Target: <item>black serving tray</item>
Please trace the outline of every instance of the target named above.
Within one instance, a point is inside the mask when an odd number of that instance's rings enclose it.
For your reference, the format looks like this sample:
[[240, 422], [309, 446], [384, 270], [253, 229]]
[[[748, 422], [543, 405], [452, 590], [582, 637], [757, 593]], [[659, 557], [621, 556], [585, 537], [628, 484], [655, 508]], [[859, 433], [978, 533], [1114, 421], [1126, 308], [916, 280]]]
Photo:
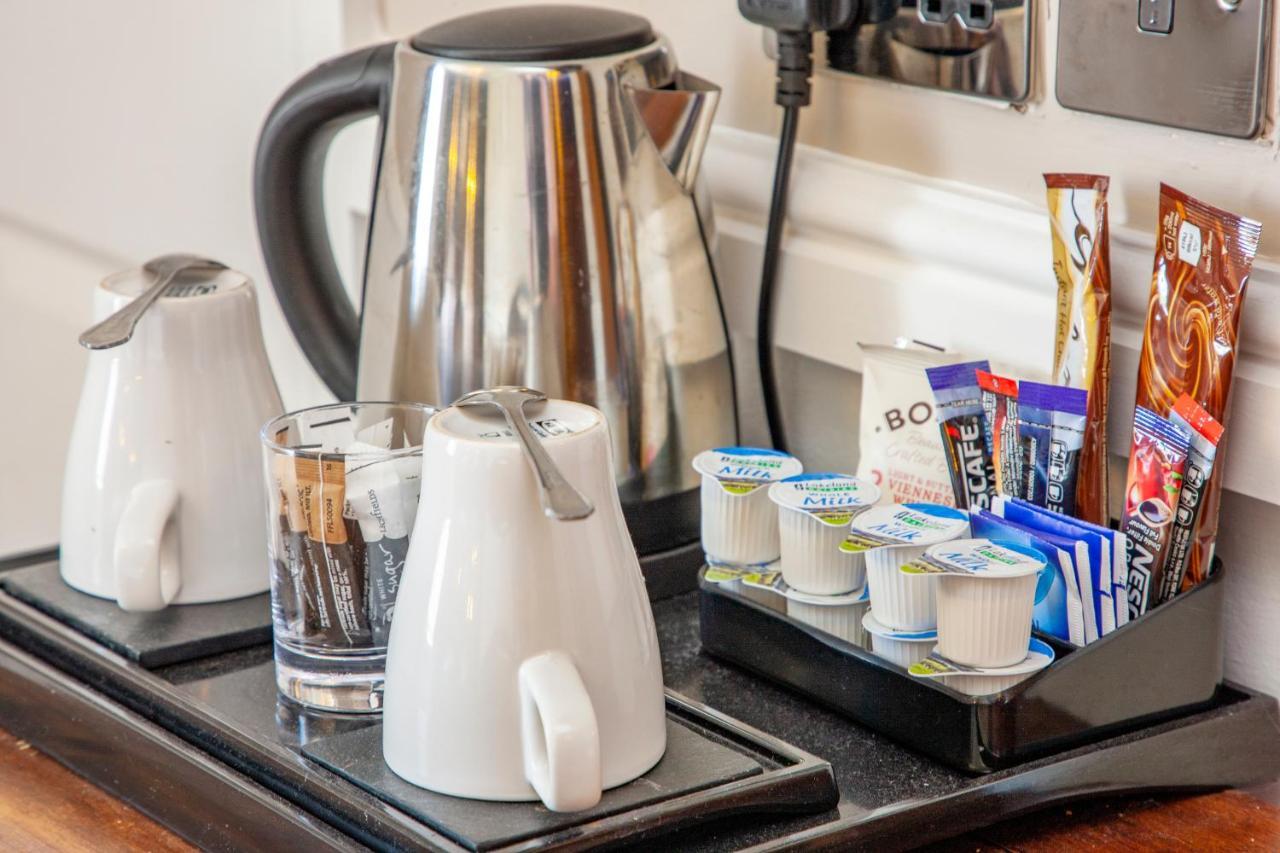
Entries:
[[[762, 771], [705, 791], [618, 814], [606, 815], [498, 849], [576, 848], [596, 845], [710, 851], [791, 847], [892, 850], [923, 844], [1044, 806], [1094, 795], [1157, 790], [1191, 791], [1256, 785], [1280, 776], [1280, 715], [1274, 698], [1224, 684], [1206, 709], [1130, 729], [997, 772], [975, 776], [932, 759], [799, 694], [704, 653], [699, 644], [700, 594], [690, 593], [654, 602], [665, 683], [684, 698], [670, 697], [667, 717], [759, 762]], [[371, 727], [370, 719], [314, 714], [275, 699], [269, 644], [149, 670], [30, 606], [0, 591], [0, 724], [205, 849], [357, 850], [468, 849], [465, 845], [388, 801], [366, 790], [304, 756], [305, 751], [336, 761], [337, 745]], [[829, 808], [833, 772], [840, 800]]]
[[932, 679], [921, 679], [865, 650], [750, 600], [727, 585], [717, 585], [700, 578], [701, 642], [706, 651], [792, 688], [947, 765], [972, 773], [985, 773], [1212, 706], [1223, 678], [1223, 585], [1217, 573], [1206, 582], [1081, 649], [1045, 636], [1058, 654], [1050, 667], [1000, 693], [979, 697], [965, 695]]
[[[788, 815], [832, 811], [839, 797], [829, 763], [671, 692], [667, 697], [668, 724], [677, 728], [667, 757], [636, 783], [608, 792], [599, 808], [569, 815], [549, 814], [539, 803], [493, 804], [431, 795], [417, 797], [400, 789], [375, 790], [354, 773], [381, 764], [380, 739], [360, 742], [376, 756], [348, 754], [353, 767], [329, 768], [336, 751], [325, 744], [341, 744], [380, 724], [377, 718], [310, 713], [277, 697], [269, 643], [157, 668], [130, 658], [75, 620], [60, 621], [58, 612], [20, 599], [3, 587], [0, 597], [0, 657], [34, 657], [73, 678], [76, 686], [93, 690], [113, 709], [142, 716], [224, 766], [227, 772], [295, 804], [300, 814], [311, 815], [357, 842], [378, 849], [501, 850], [558, 850], [645, 839], [722, 816]], [[0, 722], [64, 759], [67, 744], [59, 741], [48, 747], [41, 736], [43, 712], [29, 702], [16, 705], [0, 697]], [[99, 733], [77, 730], [74, 756]], [[253, 835], [253, 827], [238, 826], [235, 839]], [[162, 779], [168, 768], [153, 766], [152, 773]], [[181, 619], [185, 608], [172, 608], [174, 619]], [[35, 566], [0, 574], [8, 578]], [[98, 774], [72, 766], [94, 779]], [[190, 824], [179, 825], [190, 838]], [[309, 750], [324, 761], [307, 758]]]

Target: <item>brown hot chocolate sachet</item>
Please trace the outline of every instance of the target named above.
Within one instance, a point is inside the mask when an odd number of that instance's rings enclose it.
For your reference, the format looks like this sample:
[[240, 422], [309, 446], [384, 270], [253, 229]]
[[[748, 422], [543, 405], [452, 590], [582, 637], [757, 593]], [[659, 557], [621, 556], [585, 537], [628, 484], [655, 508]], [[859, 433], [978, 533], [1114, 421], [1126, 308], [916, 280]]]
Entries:
[[[1221, 425], [1226, 423], [1238, 343], [1241, 310], [1262, 227], [1258, 222], [1210, 206], [1167, 185], [1161, 186], [1156, 252], [1137, 377], [1136, 404], [1167, 418], [1181, 394], [1187, 394]], [[1210, 570], [1217, 527], [1223, 465], [1214, 465], [1200, 501], [1201, 508], [1182, 584], [1184, 590], [1205, 580]]]

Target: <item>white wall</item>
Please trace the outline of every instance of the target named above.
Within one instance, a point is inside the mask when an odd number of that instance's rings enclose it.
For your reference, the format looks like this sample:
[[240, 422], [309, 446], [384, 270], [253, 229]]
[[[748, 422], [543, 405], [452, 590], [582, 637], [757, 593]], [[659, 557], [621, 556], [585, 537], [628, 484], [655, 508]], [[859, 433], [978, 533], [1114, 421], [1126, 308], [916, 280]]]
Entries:
[[0, 16], [0, 172], [0, 445], [0, 554], [56, 543], [57, 506], [64, 454], [85, 358], [75, 338], [90, 323], [91, 291], [104, 275], [172, 250], [206, 253], [246, 272], [258, 282], [269, 351], [288, 405], [299, 406], [329, 397], [292, 341], [268, 286], [258, 249], [252, 205], [251, 166], [258, 128], [275, 97], [303, 70], [344, 48], [344, 14], [368, 4], [320, 0], [224, 0], [216, 4], [173, 3], [162, 0], [115, 0], [107, 4], [51, 0], [38, 3], [5, 3]]
[[[1133, 394], [1131, 348], [1147, 287], [1157, 181], [1165, 179], [1209, 200], [1264, 220], [1263, 261], [1247, 309], [1237, 414], [1222, 541], [1231, 607], [1229, 674], [1247, 683], [1280, 693], [1280, 667], [1270, 656], [1280, 645], [1280, 575], [1268, 562], [1280, 547], [1280, 448], [1266, 415], [1280, 412], [1280, 166], [1274, 129], [1262, 141], [1240, 142], [1072, 113], [1053, 102], [1054, 10], [1051, 0], [1037, 22], [1036, 98], [1018, 110], [871, 81], [822, 73], [801, 127], [804, 150], [799, 158], [783, 278], [782, 343], [789, 381], [785, 391], [803, 452], [832, 466], [855, 455], [857, 339], [907, 334], [994, 356], [1025, 372], [1040, 371], [1053, 308], [1040, 172], [1084, 169], [1112, 174], [1118, 345], [1113, 435], [1124, 436], [1125, 405]], [[0, 16], [0, 78], [24, 83], [0, 87], [0, 114], [10, 119], [0, 137], [0, 393], [4, 403], [0, 442], [21, 452], [0, 455], [0, 553], [54, 542], [62, 458], [83, 361], [74, 337], [87, 323], [89, 289], [104, 273], [177, 248], [209, 252], [265, 282], [254, 233], [249, 177], [257, 128], [274, 97], [300, 72], [323, 57], [389, 34], [403, 35], [435, 20], [514, 0], [238, 0], [203, 5], [140, 0], [95, 4], [55, 1], [6, 5]], [[772, 102], [772, 65], [762, 53], [760, 32], [739, 19], [731, 2], [593, 0], [648, 15], [672, 40], [686, 68], [719, 82], [726, 89], [707, 162], [722, 234], [722, 271], [752, 434], [761, 435], [749, 363], [759, 244], [777, 114]], [[367, 128], [344, 139], [326, 186], [345, 270], [358, 269], [358, 219], [369, 167]], [[287, 403], [299, 406], [327, 397], [293, 344], [267, 287], [260, 287], [268, 345]], [[998, 336], [984, 322], [958, 323], [955, 305], [972, 294], [1016, 332]], [[985, 223], [990, 243], [963, 245]]]

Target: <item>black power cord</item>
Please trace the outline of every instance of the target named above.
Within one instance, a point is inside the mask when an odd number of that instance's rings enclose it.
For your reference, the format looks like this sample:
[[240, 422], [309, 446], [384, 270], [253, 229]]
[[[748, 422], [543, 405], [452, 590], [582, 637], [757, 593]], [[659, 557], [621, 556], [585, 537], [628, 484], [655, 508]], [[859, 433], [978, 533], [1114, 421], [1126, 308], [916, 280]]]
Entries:
[[739, 11], [747, 20], [774, 29], [777, 35], [777, 74], [775, 102], [784, 108], [764, 248], [757, 320], [757, 352], [765, 413], [774, 448], [786, 451], [787, 444], [779, 397], [773, 354], [776, 282], [800, 110], [810, 102], [812, 66], [812, 33], [840, 31], [851, 38], [859, 24], [886, 20], [894, 14], [902, 0], [738, 0]]
[[801, 108], [810, 102], [810, 78], [812, 71], [812, 35], [808, 32], [779, 31], [778, 35], [777, 80], [776, 101], [783, 109], [773, 186], [767, 224], [758, 303], [757, 332], [757, 353], [765, 413], [773, 446], [785, 452], [787, 444], [779, 396], [773, 353], [776, 281], [789, 192], [789, 186]]

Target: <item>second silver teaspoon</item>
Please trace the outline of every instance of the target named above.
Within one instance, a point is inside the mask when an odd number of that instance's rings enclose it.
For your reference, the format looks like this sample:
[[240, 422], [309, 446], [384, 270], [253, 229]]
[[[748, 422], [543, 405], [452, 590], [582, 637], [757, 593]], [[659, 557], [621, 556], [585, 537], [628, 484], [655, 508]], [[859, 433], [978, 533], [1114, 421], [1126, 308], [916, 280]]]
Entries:
[[493, 406], [501, 411], [509, 427], [521, 442], [538, 481], [540, 502], [545, 516], [562, 520], [576, 520], [588, 517], [595, 510], [591, 502], [567, 481], [529, 426], [524, 415], [525, 403], [546, 401], [546, 394], [525, 387], [501, 386], [468, 393], [454, 402], [455, 406]]

